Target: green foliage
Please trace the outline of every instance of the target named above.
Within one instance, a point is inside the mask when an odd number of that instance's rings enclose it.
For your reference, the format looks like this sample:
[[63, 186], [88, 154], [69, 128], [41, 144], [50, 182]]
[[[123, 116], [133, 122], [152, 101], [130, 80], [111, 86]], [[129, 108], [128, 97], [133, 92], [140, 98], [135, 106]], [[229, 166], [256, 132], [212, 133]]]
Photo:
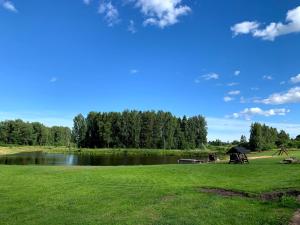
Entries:
[[251, 125], [250, 135], [249, 144], [250, 149], [254, 151], [261, 150], [262, 148], [262, 129], [261, 124], [257, 123], [255, 123]]
[[217, 139], [213, 141], [209, 141], [209, 144], [213, 146], [224, 146], [229, 144], [224, 142], [223, 142], [219, 139]]
[[283, 145], [287, 146], [288, 142], [289, 143], [290, 139], [289, 135], [284, 131], [283, 130], [278, 133], [277, 129], [272, 127], [266, 126], [264, 123], [263, 125], [259, 123], [255, 123], [251, 125], [249, 144], [249, 148], [254, 151], [265, 150], [269, 150]]
[[289, 143], [290, 139], [289, 134], [288, 134], [283, 130], [281, 130], [277, 137], [276, 144], [278, 147], [281, 146], [285, 146]]
[[203, 144], [207, 144], [207, 125], [204, 117], [200, 116], [196, 116], [189, 118], [183, 117], [182, 119], [174, 116], [169, 112], [157, 111], [131, 111], [127, 110], [121, 113], [113, 112], [106, 113], [90, 112], [86, 119], [81, 115], [76, 116], [74, 119], [73, 138], [78, 147], [95, 148], [132, 148], [165, 149], [203, 149]]
[[80, 114], [73, 119], [74, 124], [72, 132], [72, 138], [74, 142], [79, 148], [85, 146], [85, 142], [87, 130], [87, 126], [86, 121], [82, 114]]
[[298, 205], [300, 205], [295, 197], [286, 195], [283, 195], [280, 199], [280, 204], [282, 207], [289, 208], [296, 208], [300, 206]]
[[21, 120], [10, 120], [6, 121], [0, 122], [0, 144], [19, 145], [31, 145], [29, 146], [36, 145], [51, 145], [58, 146], [69, 145], [71, 136], [71, 132], [69, 128], [56, 126], [54, 127], [47, 127], [40, 123], [35, 122], [33, 123], [25, 122]]

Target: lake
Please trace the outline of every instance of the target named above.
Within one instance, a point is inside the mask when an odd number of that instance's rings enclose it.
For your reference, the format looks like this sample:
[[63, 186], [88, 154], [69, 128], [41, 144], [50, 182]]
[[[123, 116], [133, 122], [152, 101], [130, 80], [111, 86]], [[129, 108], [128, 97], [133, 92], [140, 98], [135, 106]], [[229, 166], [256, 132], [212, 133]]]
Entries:
[[[122, 154], [102, 155], [90, 153], [56, 153], [34, 152], [26, 152], [10, 155], [0, 156], [0, 164], [13, 165], [64, 165], [74, 166], [78, 165], [83, 166], [107, 166], [130, 165], [148, 165], [171, 164], [177, 164], [178, 159], [183, 158], [179, 156], [157, 155], [150, 155], [142, 154], [134, 155]], [[206, 160], [206, 158], [201, 158], [202, 160]]]

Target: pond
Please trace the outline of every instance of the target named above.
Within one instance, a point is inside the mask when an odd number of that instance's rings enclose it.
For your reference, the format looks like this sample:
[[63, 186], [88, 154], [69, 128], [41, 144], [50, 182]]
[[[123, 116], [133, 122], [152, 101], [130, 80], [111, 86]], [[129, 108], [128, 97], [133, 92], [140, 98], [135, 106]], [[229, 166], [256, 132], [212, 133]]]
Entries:
[[[56, 153], [34, 152], [26, 152], [10, 155], [0, 156], [0, 164], [13, 165], [68, 165], [70, 166], [74, 165], [87, 166], [107, 166], [130, 165], [148, 165], [171, 164], [177, 164], [179, 158], [183, 158], [179, 156], [157, 155], [150, 155], [142, 154], [134, 155], [120, 154], [102, 155], [90, 153]], [[207, 160], [205, 156], [201, 160]]]

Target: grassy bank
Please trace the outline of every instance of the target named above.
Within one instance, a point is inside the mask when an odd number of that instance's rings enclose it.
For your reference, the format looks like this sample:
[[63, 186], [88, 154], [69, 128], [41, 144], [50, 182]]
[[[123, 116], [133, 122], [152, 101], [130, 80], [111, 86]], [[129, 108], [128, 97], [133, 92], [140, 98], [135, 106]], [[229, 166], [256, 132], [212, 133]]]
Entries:
[[190, 224], [216, 225], [237, 224], [287, 224], [294, 211], [299, 207], [292, 198], [286, 198], [280, 201], [272, 201], [266, 202], [255, 199], [238, 197], [227, 197], [198, 192], [201, 187], [209, 187], [231, 189], [256, 194], [287, 188], [300, 189], [299, 171], [300, 165], [282, 165], [277, 162], [281, 159], [277, 157], [270, 159], [262, 159], [254, 160], [248, 165], [209, 164], [197, 165], [174, 165], [152, 166], [122, 167], [59, 167], [37, 166], [0, 166], [0, 224], [121, 224]]
[[102, 155], [115, 154], [124, 154], [135, 155], [139, 154], [150, 155], [164, 155], [188, 157], [200, 157], [204, 155], [209, 155], [207, 154], [212, 153], [219, 152], [221, 156], [224, 153], [216, 149], [194, 150], [173, 150], [151, 149], [82, 149], [62, 147], [46, 146], [8, 146], [4, 147], [0, 147], [0, 155], [9, 154], [14, 154], [24, 152], [28, 152], [41, 151], [51, 153], [77, 152], [90, 153]]

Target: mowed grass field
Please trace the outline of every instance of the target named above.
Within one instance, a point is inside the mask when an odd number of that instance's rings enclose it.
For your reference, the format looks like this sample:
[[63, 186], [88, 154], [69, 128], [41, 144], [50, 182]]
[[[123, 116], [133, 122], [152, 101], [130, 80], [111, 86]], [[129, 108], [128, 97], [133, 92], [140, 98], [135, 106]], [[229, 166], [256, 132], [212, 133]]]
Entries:
[[[222, 188], [256, 194], [287, 188], [300, 190], [300, 164], [284, 165], [279, 163], [281, 158], [277, 157], [269, 159], [260, 159], [252, 160], [249, 165], [210, 164], [192, 165], [131, 166], [109, 167], [76, 167], [54, 166], [0, 166], [0, 224], [20, 224], [24, 225], [45, 224], [99, 224], [103, 225], [108, 224], [142, 224], [166, 225], [183, 224], [191, 225], [195, 224], [212, 225], [241, 224], [245, 225], [266, 224], [288, 224], [293, 214], [299, 206], [292, 198], [285, 198], [280, 201], [262, 201], [257, 199], [238, 197], [228, 197], [200, 192], [201, 187]], [[299, 153], [293, 152], [297, 157]]]

